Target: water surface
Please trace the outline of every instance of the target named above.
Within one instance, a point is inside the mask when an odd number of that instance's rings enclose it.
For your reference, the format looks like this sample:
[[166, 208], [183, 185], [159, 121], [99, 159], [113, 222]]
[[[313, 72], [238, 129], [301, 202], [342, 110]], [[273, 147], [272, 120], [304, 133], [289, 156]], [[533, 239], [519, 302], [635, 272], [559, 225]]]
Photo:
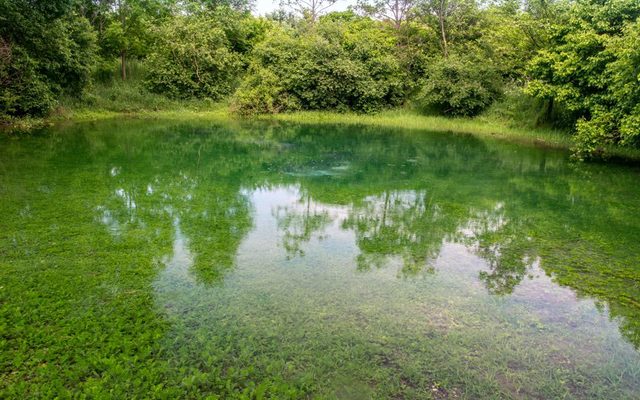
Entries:
[[83, 124], [46, 130], [32, 136], [0, 138], [0, 386], [2, 397], [14, 398], [51, 396], [226, 398], [640, 398], [640, 172], [631, 166], [572, 164], [564, 152], [522, 147], [457, 134], [350, 127], [252, 123], [178, 123], [132, 121]]

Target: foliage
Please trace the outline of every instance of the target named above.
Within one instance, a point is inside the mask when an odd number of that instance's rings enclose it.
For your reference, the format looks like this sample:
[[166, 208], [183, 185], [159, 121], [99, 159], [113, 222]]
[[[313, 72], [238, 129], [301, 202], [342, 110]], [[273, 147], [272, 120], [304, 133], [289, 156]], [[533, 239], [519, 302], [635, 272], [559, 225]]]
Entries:
[[422, 109], [436, 111], [445, 115], [458, 116], [471, 116], [476, 115], [493, 103], [502, 94], [502, 83], [500, 75], [492, 65], [482, 64], [480, 60], [466, 56], [452, 55], [447, 58], [443, 58], [435, 62], [428, 68], [427, 73], [428, 78], [425, 83], [422, 93], [417, 97], [417, 103]]
[[138, 7], [133, 7], [130, 9], [121, 8], [122, 20], [113, 17], [109, 22], [101, 36], [101, 47], [102, 53], [106, 56], [120, 56], [124, 54], [130, 57], [144, 57], [150, 47], [151, 37], [151, 29], [152, 25], [144, 11]]
[[530, 66], [530, 72], [533, 78], [527, 89], [530, 94], [562, 106], [572, 113], [576, 126], [576, 153], [579, 158], [591, 157], [602, 152], [604, 146], [617, 144], [636, 145], [638, 105], [640, 100], [638, 88], [638, 67], [640, 63], [638, 55], [638, 23], [634, 21], [640, 16], [640, 3], [628, 0], [617, 0], [612, 2], [586, 1], [573, 4], [568, 11], [564, 23], [556, 27], [550, 48], [540, 50]]
[[252, 65], [245, 78], [233, 97], [232, 110], [241, 114], [249, 115], [260, 114], [273, 114], [288, 111], [293, 111], [301, 109], [301, 105], [298, 98], [289, 94], [284, 87], [280, 78], [275, 72], [269, 69], [263, 69]]
[[360, 20], [352, 23], [323, 19], [311, 31], [298, 35], [285, 29], [277, 29], [270, 33], [269, 37], [255, 49], [249, 73], [233, 99], [234, 108], [241, 113], [253, 113], [257, 111], [279, 112], [300, 109], [310, 110], [327, 109], [345, 111], [371, 112], [402, 103], [405, 89], [404, 74], [398, 61], [394, 56], [395, 40], [369, 20]]
[[476, 53], [482, 52], [482, 62], [492, 64], [500, 73], [505, 78], [520, 85], [527, 79], [526, 70], [528, 63], [535, 55], [537, 51], [546, 46], [548, 40], [549, 18], [541, 18], [530, 12], [524, 12], [517, 8], [513, 7], [507, 2], [501, 6], [490, 7], [484, 15], [481, 28], [482, 34], [473, 44]]
[[[496, 122], [500, 122], [507, 126], [533, 131], [540, 128], [544, 130], [553, 131], [560, 135], [564, 136], [564, 148], [571, 144], [570, 128], [563, 129], [552, 123], [547, 118], [544, 101], [528, 95], [523, 90], [521, 86], [512, 83], [505, 85], [504, 93], [500, 99], [496, 101], [484, 112], [476, 119], [482, 120], [486, 123]], [[542, 136], [538, 140], [543, 141]]]
[[315, 23], [322, 14], [326, 12], [329, 8], [335, 4], [339, 0], [280, 0], [280, 9], [288, 9], [298, 14], [310, 23]]
[[[87, 102], [85, 106], [113, 103], [109, 108], [138, 109], [124, 101], [99, 100], [82, 94], [91, 84], [101, 86], [97, 92], [120, 98], [139, 89], [132, 104], [144, 103], [150, 92], [177, 101], [218, 101], [230, 97], [232, 110], [242, 114], [278, 113], [301, 110], [352, 111], [368, 114], [414, 101], [425, 111], [446, 115], [475, 116], [499, 98], [504, 84], [517, 94], [516, 103], [501, 108], [500, 119], [513, 118], [508, 124], [520, 126], [550, 125], [568, 131], [571, 127], [579, 160], [611, 152], [612, 147], [639, 148], [638, 39], [640, 4], [635, 0], [499, 0], [486, 3], [479, 0], [361, 0], [355, 10], [327, 12], [334, 0], [284, 1], [290, 12], [282, 8], [265, 18], [250, 15], [251, 0], [53, 0], [45, 2], [0, 0], [0, 117], [4, 120], [48, 115], [64, 96]], [[131, 78], [140, 63], [147, 65], [146, 84], [120, 85], [114, 80]], [[513, 110], [527, 103], [532, 108], [515, 116]], [[110, 83], [114, 90], [102, 90]]]
[[416, 5], [417, 1], [413, 0], [358, 0], [357, 7], [366, 15], [370, 15], [392, 23], [395, 29], [400, 29], [404, 23], [411, 19], [413, 9]]
[[254, 0], [186, 0], [187, 8], [192, 12], [217, 10], [222, 9], [228, 9], [241, 12], [249, 12], [255, 2]]
[[211, 25], [211, 21], [206, 18], [195, 18], [177, 17], [158, 28], [156, 43], [147, 61], [148, 73], [146, 83], [148, 88], [153, 92], [162, 93], [174, 98], [188, 98], [193, 97], [217, 100], [230, 93], [233, 89], [242, 65], [239, 54], [231, 50], [224, 31], [220, 28]]
[[177, 100], [168, 98], [164, 95], [149, 92], [140, 80], [132, 79], [124, 82], [116, 78], [113, 82], [95, 84], [89, 89], [85, 91], [81, 97], [73, 96], [63, 96], [60, 100], [60, 107], [67, 113], [73, 115], [81, 115], [88, 112], [127, 113], [139, 113], [159, 111], [170, 111], [201, 110], [210, 109], [214, 104], [210, 99]]
[[590, 118], [583, 118], [578, 121], [576, 136], [579, 156], [590, 156], [599, 151], [602, 145], [615, 144], [638, 147], [640, 141], [640, 23], [636, 22], [625, 27], [622, 36], [614, 38], [608, 43], [607, 52], [614, 54], [615, 60], [607, 65], [608, 74], [607, 85], [603, 101], [604, 105], [599, 102], [589, 107]]
[[43, 115], [56, 105], [58, 97], [64, 93], [79, 93], [87, 86], [95, 57], [95, 36], [87, 21], [73, 13], [69, 2], [63, 1], [41, 2], [36, 8], [28, 1], [1, 0], [0, 8], [0, 118], [11, 116]]

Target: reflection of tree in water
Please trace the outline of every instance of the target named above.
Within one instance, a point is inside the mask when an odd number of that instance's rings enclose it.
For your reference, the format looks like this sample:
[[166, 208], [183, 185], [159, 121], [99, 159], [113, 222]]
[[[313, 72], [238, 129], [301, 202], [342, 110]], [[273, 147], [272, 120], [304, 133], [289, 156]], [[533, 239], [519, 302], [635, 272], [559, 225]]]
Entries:
[[204, 283], [210, 284], [220, 281], [226, 271], [233, 267], [237, 248], [251, 226], [251, 219], [249, 213], [249, 200], [236, 191], [223, 189], [217, 190], [205, 191], [198, 195], [194, 196], [191, 206], [188, 210], [180, 210], [182, 231], [190, 238], [190, 249], [194, 255], [194, 261], [193, 270], [197, 279]]
[[[562, 158], [540, 152], [506, 151], [477, 143], [475, 139], [390, 134], [336, 130], [335, 134], [317, 135], [313, 128], [273, 128], [271, 139], [254, 139], [250, 131], [226, 135], [217, 128], [208, 128], [208, 134], [168, 133], [159, 140], [160, 133], [128, 135], [126, 140], [109, 139], [115, 134], [84, 138], [66, 148], [80, 159], [73, 163], [78, 179], [92, 178], [96, 193], [89, 193], [96, 217], [114, 233], [123, 232], [144, 238], [146, 246], [155, 245], [167, 252], [173, 218], [168, 217], [165, 206], [180, 213], [181, 227], [196, 258], [195, 269], [198, 279], [214, 282], [233, 261], [239, 242], [250, 226], [250, 209], [239, 188], [269, 183], [273, 185], [299, 185], [305, 194], [302, 205], [276, 211], [289, 255], [302, 254], [302, 244], [316, 236], [322, 236], [332, 217], [320, 205], [324, 203], [344, 207], [349, 215], [343, 222], [343, 228], [354, 230], [360, 251], [357, 262], [362, 271], [387, 264], [390, 256], [403, 260], [403, 273], [412, 274], [427, 268], [445, 241], [461, 241], [487, 262], [488, 267], [480, 276], [490, 293], [509, 294], [525, 277], [534, 262], [559, 284], [571, 288], [579, 295], [598, 299], [608, 305], [610, 316], [622, 318], [621, 331], [634, 345], [640, 343], [640, 287], [637, 270], [637, 199], [630, 190], [637, 182], [637, 176], [623, 171], [611, 183], [611, 175], [594, 166], [568, 167]], [[330, 171], [335, 164], [349, 167], [329, 177], [293, 176], [282, 172], [315, 169]], [[90, 169], [100, 165], [102, 177]], [[292, 145], [279, 146], [279, 139]], [[69, 162], [69, 153], [60, 159]]]
[[[105, 146], [101, 149], [121, 150], [114, 155], [101, 153], [102, 157], [114, 159], [109, 169], [109, 173], [99, 185], [110, 189], [95, 208], [96, 220], [107, 226], [116, 239], [122, 235], [142, 237], [151, 242], [163, 241], [163, 252], [172, 252], [170, 242], [175, 235], [174, 221], [179, 219], [181, 233], [188, 238], [189, 249], [193, 256], [193, 271], [197, 280], [210, 284], [219, 281], [227, 270], [233, 266], [237, 248], [251, 225], [249, 200], [240, 192], [241, 181], [235, 178], [239, 169], [250, 167], [251, 163], [241, 163], [239, 159], [246, 159], [239, 143], [221, 141], [219, 137], [208, 135], [204, 138], [197, 136], [192, 138], [169, 135], [166, 141], [158, 141], [156, 137], [140, 134], [135, 137], [138, 142], [125, 142], [125, 149]], [[122, 159], [123, 152], [130, 155]]]
[[531, 239], [522, 234], [523, 223], [506, 218], [503, 204], [498, 202], [493, 209], [479, 211], [465, 209], [444, 203], [438, 204], [423, 191], [386, 192], [382, 195], [365, 198], [364, 207], [354, 208], [343, 225], [356, 231], [356, 241], [361, 252], [358, 258], [358, 268], [363, 270], [386, 265], [389, 256], [399, 255], [403, 262], [402, 275], [414, 275], [425, 269], [434, 273], [432, 264], [439, 254], [445, 241], [459, 241], [487, 262], [488, 269], [480, 272], [479, 276], [491, 294], [511, 294], [526, 276], [536, 259], [531, 247]]
[[304, 256], [303, 243], [308, 243], [316, 232], [318, 239], [323, 239], [323, 232], [332, 221], [331, 217], [325, 207], [313, 202], [309, 194], [305, 194], [301, 196], [298, 206], [280, 206], [275, 209], [273, 213], [275, 220], [276, 218], [278, 228], [283, 232], [283, 246], [289, 259], [298, 256]]
[[453, 238], [456, 233], [460, 218], [463, 216], [458, 208], [452, 205], [439, 204], [425, 191], [404, 191], [398, 192], [386, 191], [381, 195], [367, 197], [358, 208], [354, 206], [343, 226], [355, 230], [356, 242], [361, 252], [358, 258], [358, 267], [361, 271], [384, 265], [390, 256], [398, 256], [402, 261], [401, 274], [407, 276], [418, 274], [422, 271], [434, 272], [433, 262], [437, 257], [444, 242]]
[[[452, 219], [450, 214], [444, 213], [440, 206], [428, 202], [428, 197], [424, 191], [419, 192], [407, 191], [398, 192], [386, 191], [383, 195], [367, 197], [356, 205], [351, 205], [347, 211], [348, 216], [342, 221], [341, 228], [355, 231], [357, 245], [360, 250], [357, 260], [359, 270], [366, 271], [373, 267], [380, 268], [388, 263], [389, 257], [398, 256], [402, 261], [402, 275], [413, 275], [425, 270], [433, 272], [431, 261], [436, 258], [445, 239], [455, 233], [457, 225]], [[289, 257], [304, 256], [303, 244], [309, 242], [314, 235], [321, 240], [325, 236], [324, 232], [333, 219], [327, 206], [314, 202], [308, 194], [304, 194], [297, 206], [280, 206], [274, 212], [278, 227], [283, 233], [283, 245]]]
[[489, 266], [489, 271], [479, 271], [479, 279], [483, 281], [491, 294], [502, 295], [511, 294], [516, 287], [522, 282], [533, 263], [533, 261], [526, 257], [520, 258], [507, 253], [509, 249], [503, 249], [499, 246], [493, 246], [482, 248], [478, 255], [488, 262]]
[[[360, 272], [387, 266], [393, 256], [402, 261], [401, 274], [407, 276], [418, 274], [423, 271], [434, 272], [433, 262], [438, 256], [445, 241], [459, 241], [486, 261], [488, 268], [479, 273], [479, 277], [485, 284], [491, 294], [510, 294], [526, 276], [536, 257], [531, 247], [531, 239], [522, 234], [523, 226], [522, 221], [506, 218], [504, 203], [499, 203], [492, 209], [479, 211], [474, 209], [463, 210], [458, 207], [441, 205], [428, 196], [426, 191], [384, 191], [381, 195], [368, 196], [356, 204], [352, 204], [347, 210], [347, 217], [342, 221], [341, 228], [354, 231], [358, 248], [357, 265]], [[309, 193], [304, 193], [296, 206], [278, 206], [273, 212], [278, 228], [282, 233], [282, 243], [288, 257], [305, 256], [303, 246], [315, 236], [319, 239], [324, 238], [326, 229], [332, 221], [328, 206], [313, 201]]]
[[[166, 184], [158, 179], [147, 186], [153, 189], [143, 194], [138, 190], [125, 191], [120, 189], [103, 205], [96, 207], [97, 219], [108, 227], [116, 237], [131, 232], [150, 238], [158, 235], [159, 230], [175, 230], [171, 223], [177, 217], [180, 221], [180, 228], [183, 235], [189, 238], [189, 249], [194, 254], [193, 267], [196, 278], [205, 283], [213, 283], [220, 279], [225, 271], [233, 265], [236, 250], [251, 224], [248, 200], [236, 190], [218, 187], [207, 190], [209, 186], [185, 175]], [[174, 236], [164, 233], [163, 238]]]
[[369, 197], [364, 200], [361, 206], [353, 207], [348, 217], [343, 224], [344, 228], [353, 229], [356, 235], [356, 242], [361, 252], [357, 258], [359, 270], [363, 271], [382, 266], [387, 258], [391, 256], [400, 256], [403, 264], [401, 272], [404, 275], [414, 275], [425, 269], [432, 270], [431, 261], [436, 258], [440, 250], [444, 238], [448, 233], [446, 219], [438, 205], [430, 203], [424, 191], [415, 192], [411, 191], [396, 192], [386, 191], [382, 195]]
[[462, 242], [486, 262], [489, 270], [480, 271], [479, 277], [484, 283], [490, 293], [500, 295], [511, 294], [527, 275], [528, 271], [536, 260], [531, 248], [531, 238], [525, 236], [522, 221], [510, 219], [506, 216], [504, 203], [498, 202], [493, 209], [480, 211], [473, 213], [468, 222], [460, 230]]

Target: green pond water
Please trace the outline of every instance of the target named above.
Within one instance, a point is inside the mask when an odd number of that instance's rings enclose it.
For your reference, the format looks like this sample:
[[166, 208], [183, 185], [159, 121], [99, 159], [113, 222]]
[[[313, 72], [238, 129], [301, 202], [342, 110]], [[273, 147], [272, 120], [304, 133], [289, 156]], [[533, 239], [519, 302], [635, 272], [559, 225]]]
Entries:
[[304, 126], [269, 123], [184, 123], [153, 121], [83, 123], [22, 136], [0, 136], [0, 398], [260, 398], [365, 399], [525, 398], [639, 399], [640, 392], [640, 170], [635, 167], [571, 163], [566, 152], [524, 147], [457, 134], [336, 126]]

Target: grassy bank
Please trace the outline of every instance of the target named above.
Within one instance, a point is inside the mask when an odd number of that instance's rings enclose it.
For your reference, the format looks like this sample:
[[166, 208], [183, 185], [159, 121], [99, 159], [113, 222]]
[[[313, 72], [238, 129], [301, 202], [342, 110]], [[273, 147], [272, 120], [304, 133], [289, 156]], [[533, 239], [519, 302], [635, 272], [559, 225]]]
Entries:
[[470, 134], [480, 137], [490, 137], [515, 143], [553, 148], [569, 149], [572, 145], [570, 135], [562, 131], [550, 129], [532, 129], [512, 127], [508, 124], [485, 117], [469, 118], [451, 118], [421, 115], [415, 111], [406, 109], [390, 110], [371, 115], [348, 113], [305, 111], [291, 113], [250, 117], [243, 117], [230, 113], [227, 104], [218, 103], [210, 105], [181, 105], [157, 109], [141, 108], [134, 110], [115, 111], [110, 109], [74, 108], [65, 108], [46, 118], [18, 120], [8, 128], [15, 131], [26, 131], [42, 126], [120, 118], [186, 121], [190, 120], [211, 121], [248, 121], [252, 120], [304, 124], [339, 124], [369, 126], [464, 134]]
[[[563, 149], [570, 149], [573, 145], [570, 133], [564, 130], [535, 126], [528, 122], [533, 119], [533, 115], [522, 115], [528, 112], [527, 104], [519, 104], [519, 99], [515, 97], [506, 99], [483, 114], [474, 118], [452, 118], [430, 115], [422, 115], [417, 111], [408, 108], [384, 111], [374, 115], [320, 111], [304, 111], [284, 114], [243, 117], [231, 113], [227, 103], [209, 100], [173, 100], [144, 90], [139, 81], [123, 83], [116, 81], [106, 85], [97, 85], [81, 98], [63, 98], [58, 108], [45, 118], [25, 118], [5, 121], [3, 129], [7, 131], [24, 132], [50, 125], [121, 118], [176, 120], [246, 121], [251, 120], [298, 123], [303, 124], [341, 124], [385, 127], [437, 132], [469, 134], [480, 137], [488, 137], [520, 144]], [[607, 149], [605, 154], [614, 159], [640, 161], [640, 150], [616, 147]]]
[[489, 137], [529, 145], [569, 149], [572, 145], [570, 136], [562, 131], [550, 129], [529, 129], [512, 127], [505, 123], [485, 117], [467, 118], [451, 118], [421, 115], [412, 110], [391, 110], [372, 115], [349, 113], [304, 111], [292, 113], [249, 117], [240, 117], [229, 112], [227, 105], [223, 103], [211, 104], [177, 104], [156, 108], [139, 107], [117, 111], [110, 108], [72, 107], [62, 107], [46, 118], [30, 118], [13, 120], [5, 126], [6, 130], [23, 132], [49, 125], [104, 120], [116, 118], [155, 119], [183, 121], [192, 120], [206, 120], [217, 121], [232, 120], [243, 121], [252, 120], [282, 122], [305, 124], [339, 124], [373, 126], [439, 132], [470, 134], [480, 137]]
[[127, 111], [117, 112], [106, 110], [76, 109], [49, 118], [43, 121], [48, 124], [56, 124], [67, 122], [93, 121], [116, 118], [126, 118], [186, 121], [191, 120], [202, 120], [221, 121], [225, 120], [246, 121], [252, 120], [306, 124], [337, 124], [371, 126], [464, 134], [470, 134], [480, 137], [489, 137], [527, 145], [533, 145], [554, 148], [568, 149], [572, 146], [571, 138], [566, 132], [550, 129], [528, 129], [511, 127], [507, 124], [481, 117], [472, 119], [466, 118], [451, 118], [420, 115], [416, 111], [403, 109], [391, 110], [372, 115], [348, 113], [305, 111], [291, 113], [250, 117], [242, 117], [230, 113], [226, 104], [216, 104], [209, 107], [180, 107], [171, 109]]
[[[345, 124], [407, 129], [436, 132], [444, 132], [462, 134], [469, 134], [480, 137], [497, 139], [519, 144], [550, 148], [571, 150], [574, 144], [570, 132], [563, 130], [546, 127], [535, 127], [519, 126], [519, 124], [495, 118], [491, 115], [483, 115], [473, 118], [449, 118], [441, 116], [421, 115], [417, 111], [406, 109], [397, 109], [371, 115], [356, 114], [352, 113], [318, 112], [309, 111], [256, 117], [256, 119], [281, 121], [286, 122], [316, 124]], [[603, 149], [604, 159], [610, 161], [639, 163], [640, 159], [640, 149], [611, 146]]]
[[400, 109], [388, 111], [373, 115], [367, 115], [348, 113], [344, 114], [331, 112], [300, 112], [258, 117], [260, 119], [264, 119], [300, 123], [310, 123], [315, 124], [334, 123], [373, 126], [442, 132], [470, 134], [482, 137], [492, 137], [521, 143], [542, 145], [555, 148], [569, 148], [571, 144], [570, 136], [561, 131], [549, 129], [526, 129], [510, 127], [506, 124], [483, 117], [471, 118], [450, 118], [438, 116], [430, 116], [420, 115], [416, 111]]

